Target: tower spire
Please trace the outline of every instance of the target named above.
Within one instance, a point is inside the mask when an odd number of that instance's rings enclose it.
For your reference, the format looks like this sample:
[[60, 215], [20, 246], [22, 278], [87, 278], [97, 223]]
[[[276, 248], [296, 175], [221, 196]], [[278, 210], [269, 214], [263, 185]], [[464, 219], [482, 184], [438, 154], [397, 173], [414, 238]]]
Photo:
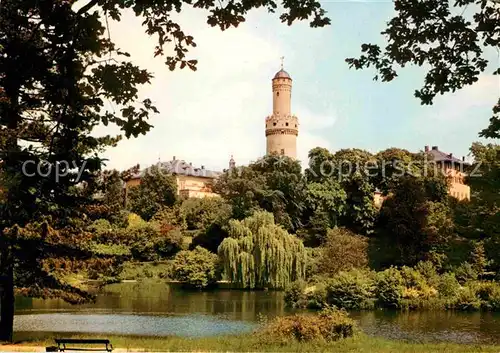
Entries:
[[284, 56], [283, 56], [279, 59], [281, 59], [281, 68], [283, 71], [283, 66]]

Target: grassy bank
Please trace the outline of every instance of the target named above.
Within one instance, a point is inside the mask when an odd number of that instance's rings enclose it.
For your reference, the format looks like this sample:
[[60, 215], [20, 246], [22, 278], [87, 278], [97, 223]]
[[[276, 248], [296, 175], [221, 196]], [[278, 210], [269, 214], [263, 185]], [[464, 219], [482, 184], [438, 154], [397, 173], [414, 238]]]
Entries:
[[[160, 337], [146, 337], [106, 335], [102, 336], [89, 334], [90, 335], [63, 334], [58, 337], [73, 338], [109, 338], [115, 348], [120, 350], [151, 351], [172, 351], [225, 352], [229, 351], [242, 352], [365, 352], [375, 353], [396, 352], [400, 353], [411, 352], [420, 352], [424, 353], [439, 352], [469, 353], [474, 352], [500, 352], [500, 346], [488, 346], [441, 343], [437, 344], [422, 344], [401, 342], [371, 337], [361, 334], [353, 338], [344, 339], [336, 342], [326, 343], [316, 342], [302, 343], [291, 341], [284, 344], [268, 342], [264, 342], [258, 337], [253, 335], [226, 336], [203, 338]], [[41, 348], [53, 345], [55, 336], [46, 335], [42, 338], [29, 338], [20, 332], [16, 337], [16, 345], [7, 347], [0, 345], [0, 350], [19, 351], [23, 349], [28, 350], [35, 347]]]

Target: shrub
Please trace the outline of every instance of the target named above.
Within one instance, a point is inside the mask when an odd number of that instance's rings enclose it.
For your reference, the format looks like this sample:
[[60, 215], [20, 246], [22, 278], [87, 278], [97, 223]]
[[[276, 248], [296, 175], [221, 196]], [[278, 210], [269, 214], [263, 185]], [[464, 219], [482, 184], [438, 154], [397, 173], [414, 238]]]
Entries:
[[173, 229], [165, 234], [161, 234], [159, 238], [155, 240], [155, 249], [160, 258], [170, 257], [174, 255], [178, 252], [183, 249], [184, 243], [184, 237], [181, 232], [177, 229]]
[[431, 261], [419, 261], [415, 267], [415, 268], [423, 277], [429, 286], [436, 287], [439, 285], [440, 277], [437, 271], [436, 265]]
[[127, 228], [132, 228], [144, 225], [146, 222], [138, 215], [134, 213], [129, 213], [127, 216]]
[[449, 298], [455, 297], [459, 291], [461, 287], [458, 281], [453, 273], [445, 273], [440, 277], [440, 281], [438, 285], [438, 290], [440, 297]]
[[476, 280], [478, 277], [478, 275], [471, 264], [467, 262], [465, 262], [455, 269], [455, 273], [456, 277], [460, 284], [463, 284], [468, 281], [472, 280]]
[[481, 306], [481, 301], [476, 295], [474, 288], [470, 287], [464, 287], [459, 290], [457, 295], [454, 299], [451, 304], [452, 308], [455, 309], [465, 311], [472, 311], [479, 310]]
[[486, 310], [496, 311], [500, 311], [500, 288], [498, 284], [494, 283], [491, 287], [487, 297], [486, 297], [484, 302], [483, 303], [483, 308]]
[[129, 247], [119, 244], [107, 244], [97, 243], [92, 241], [88, 243], [88, 248], [92, 253], [103, 256], [109, 255], [114, 256], [130, 256], [131, 254]]
[[114, 215], [110, 218], [111, 224], [119, 228], [124, 228], [128, 227], [129, 223], [129, 217], [130, 211], [126, 210], [121, 210], [116, 214]]
[[304, 308], [306, 305], [306, 297], [305, 290], [308, 284], [303, 280], [293, 281], [285, 290], [284, 295], [285, 306], [286, 305], [292, 308]]
[[358, 235], [344, 228], [336, 228], [328, 231], [326, 241], [324, 245], [323, 255], [319, 264], [319, 268], [322, 273], [333, 274], [337, 273], [340, 271], [347, 271], [353, 268], [365, 268], [368, 264], [368, 256], [367, 254], [368, 242], [366, 238]]
[[323, 255], [323, 248], [306, 248], [307, 257], [306, 270], [306, 278], [310, 278], [315, 275], [319, 273], [320, 273], [321, 264], [324, 260]]
[[313, 286], [305, 289], [306, 301], [306, 308], [311, 309], [320, 309], [324, 308], [328, 305], [327, 302], [327, 294], [326, 283], [322, 282], [318, 282]]
[[227, 236], [228, 238], [228, 234], [224, 226], [214, 223], [198, 235], [193, 238], [192, 242], [189, 247], [190, 250], [200, 246], [214, 253], [217, 253], [218, 247]]
[[281, 317], [276, 318], [265, 326], [263, 333], [269, 338], [266, 340], [279, 340], [285, 342], [291, 339], [299, 341], [332, 341], [353, 336], [355, 332], [356, 326], [355, 321], [350, 318], [346, 312], [334, 309], [328, 308], [316, 315], [308, 314], [304, 314]]
[[400, 269], [400, 273], [403, 279], [403, 283], [405, 287], [412, 288], [414, 288], [420, 290], [427, 287], [427, 285], [426, 278], [418, 271], [416, 269], [405, 266], [404, 266]]
[[348, 272], [341, 272], [328, 281], [326, 288], [327, 302], [337, 307], [350, 310], [365, 309], [373, 307], [373, 281], [367, 273], [357, 270], [353, 270]]
[[[435, 271], [430, 271], [430, 278], [426, 278], [421, 272], [416, 269], [419, 267], [411, 268], [403, 266], [400, 271], [403, 281], [405, 288], [403, 292], [403, 298], [408, 299], [429, 299], [437, 296], [438, 293], [436, 289], [427, 282], [436, 282], [436, 287], [439, 281], [439, 277]], [[435, 268], [430, 263], [432, 270]]]
[[199, 288], [203, 288], [215, 283], [217, 280], [220, 273], [218, 260], [218, 256], [201, 247], [198, 247], [191, 251], [187, 250], [180, 251], [175, 257], [173, 261], [172, 272], [174, 278], [189, 287]]
[[399, 270], [393, 267], [392, 267], [384, 271], [377, 273], [376, 284], [376, 290], [375, 290], [377, 302], [380, 306], [388, 308], [399, 308], [403, 297], [403, 293], [405, 288], [403, 278]]
[[472, 282], [467, 285], [474, 291], [475, 291], [476, 297], [480, 299], [482, 303], [481, 305], [482, 309], [496, 311], [500, 310], [500, 284], [493, 282]]
[[474, 244], [472, 252], [470, 256], [470, 262], [473, 269], [478, 275], [481, 275], [485, 271], [487, 263], [486, 252], [485, 254], [484, 242], [480, 241]]
[[163, 226], [169, 226], [173, 228], [179, 228], [180, 230], [184, 230], [187, 228], [186, 221], [186, 217], [183, 211], [183, 209], [177, 204], [171, 207], [163, 207], [153, 216], [152, 221], [160, 224]]

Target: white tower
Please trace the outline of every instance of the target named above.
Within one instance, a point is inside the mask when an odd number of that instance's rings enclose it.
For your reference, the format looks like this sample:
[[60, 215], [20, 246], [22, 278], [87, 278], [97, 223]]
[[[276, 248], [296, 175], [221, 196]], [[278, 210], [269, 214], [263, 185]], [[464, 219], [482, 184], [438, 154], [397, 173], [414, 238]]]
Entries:
[[292, 80], [289, 74], [283, 70], [283, 62], [282, 60], [281, 70], [277, 72], [272, 80], [273, 106], [273, 114], [267, 117], [265, 121], [266, 149], [266, 154], [275, 154], [284, 155], [295, 159], [297, 155], [296, 142], [298, 134], [298, 118], [291, 114], [291, 98]]

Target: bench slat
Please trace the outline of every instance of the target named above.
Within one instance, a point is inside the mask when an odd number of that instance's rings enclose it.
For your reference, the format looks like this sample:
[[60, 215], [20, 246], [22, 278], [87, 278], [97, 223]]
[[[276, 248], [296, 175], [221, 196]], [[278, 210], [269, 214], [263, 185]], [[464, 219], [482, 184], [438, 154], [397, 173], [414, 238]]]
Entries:
[[107, 339], [55, 339], [55, 342], [59, 344], [65, 344], [63, 343], [69, 344], [73, 344], [71, 343], [78, 344], [108, 344], [111, 342]]

